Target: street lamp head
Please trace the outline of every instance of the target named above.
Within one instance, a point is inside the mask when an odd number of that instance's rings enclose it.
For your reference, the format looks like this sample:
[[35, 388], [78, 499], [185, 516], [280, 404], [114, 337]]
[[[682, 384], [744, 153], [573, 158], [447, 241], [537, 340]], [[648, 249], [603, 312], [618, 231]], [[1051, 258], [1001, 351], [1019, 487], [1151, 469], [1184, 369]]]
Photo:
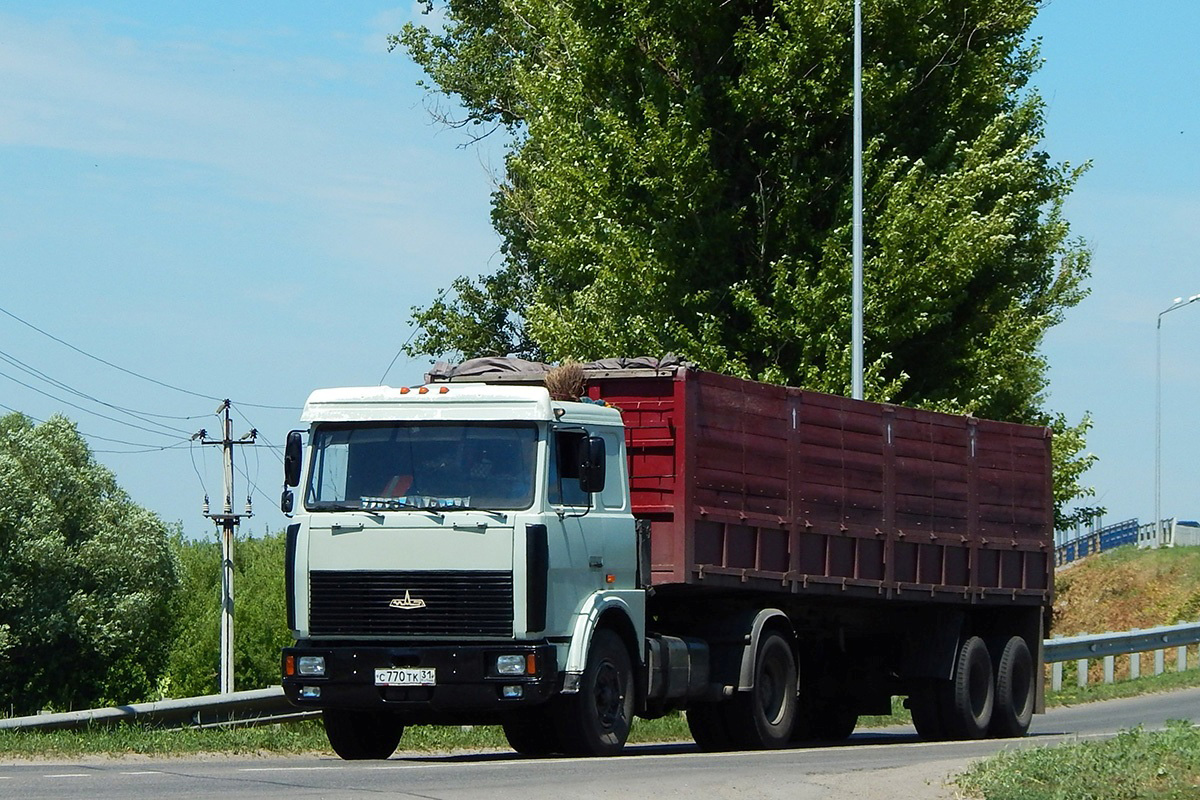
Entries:
[[1173, 304], [1178, 304], [1182, 302], [1182, 297], [1177, 297], [1173, 299]]

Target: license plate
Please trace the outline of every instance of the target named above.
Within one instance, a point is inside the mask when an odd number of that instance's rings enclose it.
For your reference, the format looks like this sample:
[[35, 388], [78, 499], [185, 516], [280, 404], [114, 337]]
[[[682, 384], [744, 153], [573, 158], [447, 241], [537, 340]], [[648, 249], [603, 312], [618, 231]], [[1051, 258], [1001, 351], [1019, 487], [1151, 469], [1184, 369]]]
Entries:
[[375, 686], [431, 686], [436, 685], [436, 668], [376, 668], [375, 673]]

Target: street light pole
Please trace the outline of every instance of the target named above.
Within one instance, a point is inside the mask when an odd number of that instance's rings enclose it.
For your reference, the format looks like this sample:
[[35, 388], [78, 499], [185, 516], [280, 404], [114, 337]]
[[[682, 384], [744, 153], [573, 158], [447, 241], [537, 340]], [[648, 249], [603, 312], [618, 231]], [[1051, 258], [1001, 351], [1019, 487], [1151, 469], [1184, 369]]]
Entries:
[[1155, 432], [1156, 437], [1155, 452], [1155, 548], [1162, 544], [1161, 481], [1161, 430], [1162, 426], [1161, 395], [1161, 326], [1163, 316], [1172, 311], [1200, 300], [1200, 294], [1196, 294], [1186, 299], [1176, 298], [1170, 306], [1159, 313], [1157, 317], [1156, 332], [1156, 409]]
[[862, 180], [862, 87], [861, 0], [854, 0], [854, 80], [853, 103], [853, 185], [852, 264], [852, 399], [863, 399], [864, 393], [863, 376], [863, 283]]

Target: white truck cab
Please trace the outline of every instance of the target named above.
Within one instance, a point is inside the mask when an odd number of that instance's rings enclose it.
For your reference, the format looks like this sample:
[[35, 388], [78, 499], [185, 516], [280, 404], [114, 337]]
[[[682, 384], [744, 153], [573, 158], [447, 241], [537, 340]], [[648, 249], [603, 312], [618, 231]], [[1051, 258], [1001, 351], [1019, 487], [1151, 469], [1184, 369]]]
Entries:
[[[309, 396], [301, 419], [308, 423], [306, 456], [301, 463], [299, 432], [289, 435], [287, 479], [284, 502], [295, 518], [287, 533], [287, 585], [290, 627], [297, 643], [283, 652], [284, 689], [296, 705], [323, 709], [332, 746], [344, 757], [384, 757], [394, 749], [405, 724], [511, 722], [521, 709], [543, 705], [552, 697], [578, 693], [587, 669], [591, 642], [600, 627], [613, 631], [631, 664], [640, 664], [646, 608], [629, 497], [624, 432], [619, 410], [585, 402], [554, 402], [545, 388], [469, 383], [411, 388], [370, 387], [316, 390]], [[592, 716], [609, 720], [622, 744], [632, 713], [632, 669], [626, 666], [610, 696]]]

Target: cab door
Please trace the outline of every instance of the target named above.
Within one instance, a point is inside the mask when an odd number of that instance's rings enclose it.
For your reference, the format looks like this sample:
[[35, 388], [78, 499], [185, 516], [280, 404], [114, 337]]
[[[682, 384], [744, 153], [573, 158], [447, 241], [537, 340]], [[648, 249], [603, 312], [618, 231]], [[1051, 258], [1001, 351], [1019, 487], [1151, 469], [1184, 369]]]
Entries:
[[[636, 538], [634, 525], [628, 504], [626, 467], [623, 455], [623, 436], [620, 430], [604, 428], [593, 431], [577, 426], [553, 426], [550, 431], [546, 495], [552, 515], [548, 520], [550, 552], [550, 582], [551, 605], [561, 617], [558, 621], [566, 627], [584, 599], [597, 591], [636, 588]], [[605, 442], [605, 486], [600, 492], [587, 493], [581, 489], [579, 477], [580, 453], [590, 436], [600, 436]]]

